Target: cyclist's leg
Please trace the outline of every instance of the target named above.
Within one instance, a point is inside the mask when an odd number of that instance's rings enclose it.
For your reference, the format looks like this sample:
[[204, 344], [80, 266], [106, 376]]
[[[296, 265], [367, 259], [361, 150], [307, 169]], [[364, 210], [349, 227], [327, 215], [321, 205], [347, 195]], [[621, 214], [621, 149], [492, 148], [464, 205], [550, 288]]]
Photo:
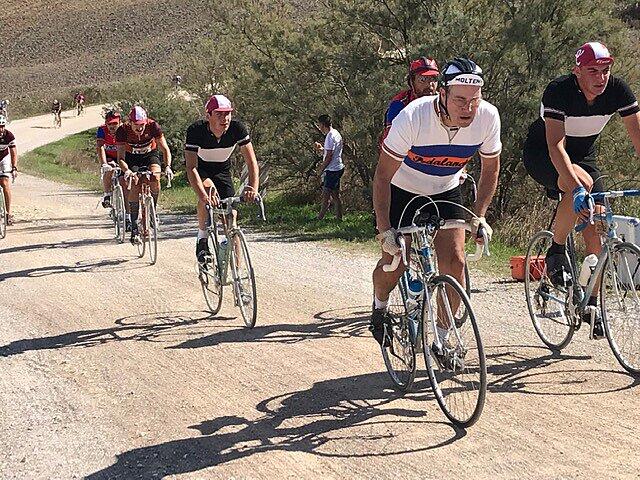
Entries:
[[[393, 228], [397, 228], [410, 225], [416, 210], [427, 203], [427, 199], [421, 198], [411, 201], [417, 195], [399, 188], [392, 184], [391, 189], [390, 209], [389, 216], [390, 223]], [[401, 263], [396, 270], [392, 272], [385, 272], [382, 267], [392, 263], [393, 257], [382, 251], [382, 257], [378, 262], [373, 274], [374, 293], [375, 297], [374, 302], [374, 308], [385, 308], [390, 294], [404, 271], [404, 268]], [[411, 238], [408, 236], [404, 238], [407, 242], [407, 252], [409, 252]]]
[[340, 221], [342, 220], [343, 212], [343, 208], [340, 196], [340, 180], [343, 173], [344, 169], [336, 172], [331, 172], [331, 182], [328, 186], [330, 191], [330, 202], [334, 204], [336, 218]]
[[155, 174], [148, 179], [144, 179], [145, 182], [149, 183], [151, 192], [156, 210], [161, 187], [160, 184], [160, 179], [161, 167], [160, 154], [158, 150], [153, 150], [153, 151], [145, 155], [145, 165], [149, 170]]
[[[135, 176], [131, 184], [131, 189], [128, 191], [128, 181], [124, 190], [127, 201], [129, 205], [129, 209], [131, 221], [131, 235], [132, 239], [138, 235], [138, 227], [137, 223], [139, 212], [139, 195], [141, 191], [141, 184]], [[141, 155], [135, 155], [127, 152], [125, 158], [125, 162], [130, 170], [136, 170], [142, 166], [143, 166], [143, 159], [140, 159]]]

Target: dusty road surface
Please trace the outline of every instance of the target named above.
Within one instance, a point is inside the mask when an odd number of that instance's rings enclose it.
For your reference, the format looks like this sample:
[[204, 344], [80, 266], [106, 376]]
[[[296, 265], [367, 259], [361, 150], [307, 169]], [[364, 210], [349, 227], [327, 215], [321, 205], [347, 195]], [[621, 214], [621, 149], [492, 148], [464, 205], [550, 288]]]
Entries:
[[16, 137], [19, 155], [33, 149], [61, 139], [68, 135], [80, 132], [89, 128], [100, 125], [103, 121], [102, 113], [103, 109], [101, 105], [85, 107], [83, 114], [78, 116], [75, 110], [71, 110], [63, 111], [61, 115], [61, 128], [55, 128], [53, 124], [53, 114], [47, 114], [29, 118], [10, 121], [7, 127]]
[[489, 391], [482, 419], [467, 431], [453, 429], [438, 408], [422, 370], [415, 391], [402, 397], [393, 391], [376, 345], [366, 329], [370, 300], [370, 272], [375, 260], [371, 255], [338, 250], [317, 242], [297, 242], [261, 234], [248, 237], [258, 280], [259, 316], [256, 328], [247, 331], [227, 295], [219, 317], [208, 317], [194, 271], [194, 221], [188, 217], [163, 215], [157, 266], [136, 257], [133, 246], [114, 242], [106, 214], [96, 207], [98, 195], [23, 175], [15, 186], [16, 223], [0, 243], [0, 469], [0, 479], [92, 479], [225, 478], [244, 479], [315, 478], [570, 479], [640, 478], [640, 385], [617, 365], [605, 342], [589, 342], [582, 330], [562, 355], [551, 355], [536, 338], [526, 313], [521, 286], [472, 272], [477, 292], [473, 295], [488, 355]]

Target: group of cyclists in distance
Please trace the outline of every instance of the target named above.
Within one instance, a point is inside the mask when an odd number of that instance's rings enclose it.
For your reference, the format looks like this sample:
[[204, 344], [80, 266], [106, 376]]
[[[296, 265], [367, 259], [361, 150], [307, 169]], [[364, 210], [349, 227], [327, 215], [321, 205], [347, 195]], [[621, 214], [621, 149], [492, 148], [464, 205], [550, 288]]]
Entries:
[[[497, 187], [502, 146], [500, 116], [497, 108], [482, 97], [485, 80], [482, 68], [469, 58], [454, 58], [440, 67], [434, 58], [421, 57], [410, 62], [407, 78], [408, 87], [393, 96], [386, 111], [384, 127], [379, 139], [379, 157], [373, 181], [373, 204], [381, 256], [373, 272], [374, 294], [370, 326], [374, 338], [383, 346], [385, 326], [392, 320], [388, 310], [389, 295], [406, 268], [401, 262], [393, 272], [386, 269], [401, 252], [398, 229], [410, 224], [417, 210], [446, 220], [465, 219], [460, 182], [467, 164], [477, 153], [480, 160], [480, 172], [472, 222], [477, 243], [492, 237], [492, 230], [485, 217]], [[553, 234], [553, 242], [546, 254], [547, 273], [555, 286], [562, 287], [573, 281], [565, 247], [569, 233], [577, 221], [584, 222], [592, 209], [590, 193], [604, 191], [594, 142], [615, 112], [621, 116], [635, 150], [640, 156], [640, 109], [632, 91], [622, 79], [611, 75], [614, 59], [606, 46], [599, 42], [587, 42], [577, 50], [572, 71], [551, 81], [543, 92], [539, 117], [531, 124], [524, 143], [523, 160], [527, 173], [550, 193], [562, 193]], [[233, 117], [234, 107], [227, 96], [217, 94], [210, 97], [204, 107], [204, 117], [190, 125], [185, 132], [186, 175], [196, 197], [198, 228], [195, 253], [198, 261], [203, 263], [210, 254], [207, 239], [207, 205], [218, 205], [220, 200], [236, 195], [231, 174], [231, 157], [237, 146], [247, 166], [248, 180], [241, 193], [244, 201], [253, 202], [258, 194], [259, 168], [247, 125]], [[126, 229], [133, 244], [140, 241], [137, 227], [139, 182], [148, 182], [155, 203], [160, 196], [160, 174], [172, 177], [172, 156], [161, 127], [142, 106], [135, 105], [125, 117], [113, 110], [106, 113], [105, 121], [96, 133], [96, 150], [103, 176], [103, 207], [111, 207], [112, 174], [117, 171], [124, 192], [128, 192]], [[439, 272], [454, 277], [461, 285], [465, 284], [465, 231], [460, 227], [440, 231], [434, 240]], [[7, 116], [0, 113], [0, 177], [11, 222], [9, 177], [17, 175], [17, 157], [14, 137], [6, 128]], [[587, 253], [599, 253], [601, 241], [594, 225], [588, 225], [583, 231]], [[135, 178], [131, 189], [126, 188], [130, 178], [141, 169], [151, 173], [147, 178]], [[594, 337], [604, 336], [601, 318], [595, 318]], [[440, 343], [446, 344], [448, 332], [439, 328]], [[80, 93], [73, 98], [77, 104], [84, 104], [84, 96]], [[57, 100], [51, 109], [59, 114], [62, 105]], [[595, 292], [588, 303], [595, 306], [599, 300]], [[174, 84], [179, 85], [182, 79], [174, 77]], [[595, 205], [596, 213], [603, 210], [601, 205]]]

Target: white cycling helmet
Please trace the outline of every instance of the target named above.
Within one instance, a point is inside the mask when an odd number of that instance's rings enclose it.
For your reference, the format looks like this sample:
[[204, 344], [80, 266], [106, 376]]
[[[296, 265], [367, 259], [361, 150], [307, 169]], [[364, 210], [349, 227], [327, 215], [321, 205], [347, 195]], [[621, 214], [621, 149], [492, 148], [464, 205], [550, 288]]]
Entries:
[[445, 64], [441, 73], [441, 86], [446, 87], [455, 85], [472, 86], [477, 86], [481, 87], [484, 85], [483, 72], [481, 68], [474, 62], [464, 57], [458, 57]]
[[6, 116], [4, 115], [0, 115], [0, 126], [4, 126], [6, 125], [8, 121]]

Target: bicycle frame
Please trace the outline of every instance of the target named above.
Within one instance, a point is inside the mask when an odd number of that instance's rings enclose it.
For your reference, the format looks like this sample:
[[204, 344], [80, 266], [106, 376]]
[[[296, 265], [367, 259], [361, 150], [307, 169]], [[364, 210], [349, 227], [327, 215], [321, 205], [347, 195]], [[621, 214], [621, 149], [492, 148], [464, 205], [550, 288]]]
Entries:
[[[206, 205], [208, 216], [208, 230], [213, 233], [216, 244], [215, 246], [220, 269], [221, 283], [224, 287], [233, 284], [228, 278], [229, 266], [231, 263], [232, 275], [234, 282], [237, 277], [237, 267], [235, 263], [235, 244], [233, 240], [240, 229], [237, 225], [229, 226], [233, 219], [233, 206], [242, 202], [242, 197], [238, 196], [221, 199], [219, 207], [214, 207], [210, 205]], [[217, 217], [222, 217], [223, 232], [230, 243], [226, 249], [224, 258], [220, 258], [217, 228]], [[265, 219], [263, 200], [258, 193], [256, 199], [260, 206], [261, 219]], [[211, 196], [211, 189], [209, 189], [209, 196]]]

